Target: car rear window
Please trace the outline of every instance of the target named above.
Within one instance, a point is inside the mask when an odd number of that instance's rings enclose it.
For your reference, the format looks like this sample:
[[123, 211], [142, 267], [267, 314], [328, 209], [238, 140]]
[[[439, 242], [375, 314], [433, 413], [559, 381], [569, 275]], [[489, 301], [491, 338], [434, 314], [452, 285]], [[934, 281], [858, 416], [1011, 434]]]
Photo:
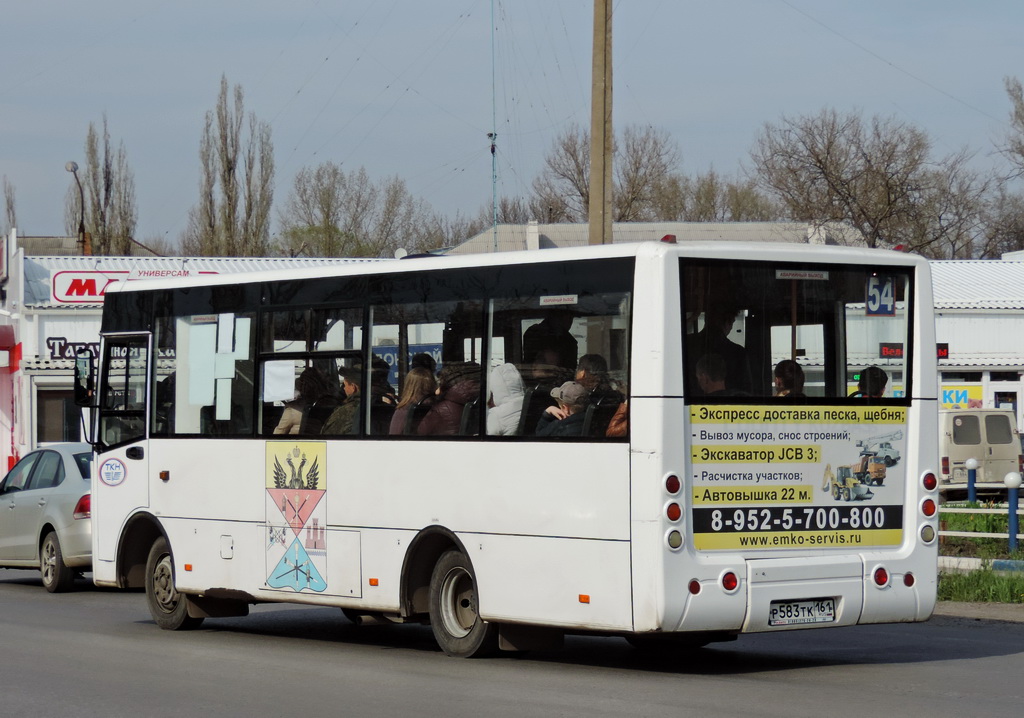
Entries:
[[980, 424], [977, 416], [971, 415], [961, 415], [955, 417], [953, 421], [953, 442], [957, 445], [977, 445], [981, 443]]
[[986, 435], [989, 443], [994, 444], [1007, 444], [1014, 443], [1008, 415], [991, 415], [985, 417], [985, 423]]
[[91, 453], [74, 454], [75, 463], [79, 470], [83, 479], [89, 479], [91, 471], [92, 455]]

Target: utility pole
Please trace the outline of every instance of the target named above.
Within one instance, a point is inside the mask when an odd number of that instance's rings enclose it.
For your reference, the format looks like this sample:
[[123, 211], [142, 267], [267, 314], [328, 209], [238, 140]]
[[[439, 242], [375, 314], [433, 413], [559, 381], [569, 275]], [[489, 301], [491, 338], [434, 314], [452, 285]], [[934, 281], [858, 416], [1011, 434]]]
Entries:
[[612, 244], [612, 155], [613, 143], [612, 120], [612, 27], [611, 0], [594, 0], [593, 54], [592, 77], [592, 104], [588, 216], [589, 224], [589, 244]]

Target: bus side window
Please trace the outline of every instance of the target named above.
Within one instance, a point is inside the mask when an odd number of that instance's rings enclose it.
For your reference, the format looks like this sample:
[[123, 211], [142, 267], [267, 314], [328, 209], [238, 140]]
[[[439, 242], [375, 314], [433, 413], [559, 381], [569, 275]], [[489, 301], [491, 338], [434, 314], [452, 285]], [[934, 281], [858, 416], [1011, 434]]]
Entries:
[[602, 441], [609, 440], [607, 429], [612, 417], [625, 400], [629, 365], [628, 334], [630, 293], [625, 291], [603, 291], [601, 286], [590, 287], [586, 278], [577, 278], [558, 295], [497, 298], [491, 301], [492, 327], [489, 346], [492, 370], [489, 377], [487, 434], [492, 435], [515, 435], [544, 440], [566, 437], [580, 437]]

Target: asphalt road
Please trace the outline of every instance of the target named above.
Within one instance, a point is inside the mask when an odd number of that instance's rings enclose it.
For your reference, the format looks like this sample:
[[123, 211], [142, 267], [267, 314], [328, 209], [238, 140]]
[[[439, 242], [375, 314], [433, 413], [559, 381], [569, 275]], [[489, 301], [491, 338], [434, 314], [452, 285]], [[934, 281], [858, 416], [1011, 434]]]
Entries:
[[[151, 622], [141, 593], [99, 589], [82, 580], [71, 594], [48, 595], [33, 572], [0, 570], [0, 641], [5, 653], [0, 670], [0, 717], [116, 716], [415, 716], [419, 717], [551, 716], [815, 716], [1017, 716], [1024, 707], [1024, 684], [1021, 680], [1024, 623], [969, 615], [969, 607], [943, 604], [943, 613], [924, 624], [872, 626], [739, 637], [738, 641], [669, 657], [643, 656], [618, 638], [569, 637], [565, 650], [470, 661], [447, 658], [435, 648], [429, 628], [418, 626], [355, 627], [336, 610], [263, 604], [247, 618], [209, 619], [198, 632], [164, 632]], [[1020, 606], [998, 619], [1019, 618]]]

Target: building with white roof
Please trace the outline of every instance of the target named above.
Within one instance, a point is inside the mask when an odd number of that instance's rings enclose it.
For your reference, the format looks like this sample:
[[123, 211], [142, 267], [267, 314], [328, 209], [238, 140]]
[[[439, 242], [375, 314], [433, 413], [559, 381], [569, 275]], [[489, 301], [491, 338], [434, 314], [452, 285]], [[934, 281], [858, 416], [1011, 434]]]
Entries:
[[1021, 409], [1024, 387], [1021, 377], [1024, 372], [1024, 261], [1005, 260], [945, 260], [932, 262], [934, 304], [935, 308], [942, 404], [945, 408], [974, 406], [981, 407], [1012, 406], [1018, 414], [1018, 426], [1022, 425]]

